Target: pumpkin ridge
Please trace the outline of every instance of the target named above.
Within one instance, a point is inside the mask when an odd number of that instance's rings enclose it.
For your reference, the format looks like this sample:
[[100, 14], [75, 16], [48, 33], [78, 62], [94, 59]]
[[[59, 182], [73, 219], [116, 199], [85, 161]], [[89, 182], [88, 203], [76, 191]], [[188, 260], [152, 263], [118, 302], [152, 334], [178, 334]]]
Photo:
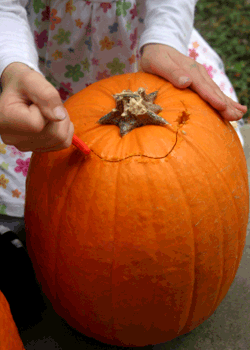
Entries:
[[[114, 302], [114, 293], [116, 289], [113, 282], [114, 280], [114, 269], [116, 261], [115, 260], [115, 243], [117, 240], [116, 217], [117, 219], [117, 200], [119, 203], [119, 195], [116, 191], [116, 194], [114, 198], [114, 209], [115, 207], [114, 214], [114, 234], [113, 241], [112, 254], [113, 254], [112, 258], [111, 277], [111, 306], [112, 310], [111, 315], [112, 322], [111, 320], [112, 328], [112, 336], [115, 340], [116, 334], [115, 315], [114, 316], [115, 311]], [[120, 163], [119, 165], [116, 172], [116, 188], [118, 187], [117, 185], [119, 181], [118, 179], [120, 172]]]
[[[68, 188], [67, 194], [64, 198], [64, 203], [62, 207], [61, 206], [60, 218], [58, 221], [56, 240], [57, 241], [55, 251], [56, 260], [55, 261], [55, 278], [54, 282], [55, 286], [56, 286], [61, 283], [58, 283], [58, 275], [59, 263], [58, 265], [59, 255], [60, 243], [61, 239], [62, 239], [60, 235], [61, 221], [62, 221], [61, 218], [67, 205], [68, 196], [70, 195], [70, 191], [72, 183], [73, 184], [76, 178], [79, 173], [79, 169], [84, 161], [85, 157], [84, 158], [79, 164], [79, 165], [71, 182], [71, 185], [69, 185]], [[58, 302], [58, 297], [57, 288], [55, 288], [55, 301]], [[77, 148], [76, 152], [79, 152]], [[58, 288], [59, 291], [61, 289], [59, 288]]]
[[[225, 297], [224, 293], [222, 289], [224, 285], [224, 281], [223, 280], [226, 273], [225, 268], [226, 265], [225, 260], [226, 260], [225, 255], [225, 249], [226, 251], [225, 244], [226, 239], [225, 236], [225, 231], [222, 238], [221, 250], [220, 250], [222, 255], [221, 259], [222, 263], [221, 262], [222, 271], [220, 276], [220, 280], [217, 290], [218, 288], [217, 296], [215, 297], [213, 307], [211, 307], [211, 310], [216, 309], [221, 302]], [[215, 174], [219, 173], [222, 180], [221, 183], [225, 185], [225, 193], [227, 189], [227, 191], [230, 196], [231, 202], [233, 203], [234, 211], [236, 214], [239, 223], [240, 219], [237, 210], [237, 206], [232, 191], [228, 185], [227, 179], [224, 175], [222, 170], [218, 170]], [[205, 154], [200, 147], [196, 147], [192, 142], [187, 141], [190, 147], [192, 147], [196, 153], [200, 154], [200, 157], [205, 160], [209, 159], [209, 161], [215, 169], [219, 168], [213, 160], [209, 157], [209, 153]], [[234, 264], [234, 271], [232, 274], [232, 279], [230, 285], [231, 285], [235, 277], [237, 271], [237, 267], [239, 263], [236, 261], [240, 261], [241, 257], [240, 250], [240, 244], [238, 243], [237, 252], [237, 259]], [[220, 208], [220, 204], [216, 193], [212, 185], [212, 178], [206, 178], [210, 185], [209, 188], [213, 190], [213, 198], [216, 199], [217, 207]], [[221, 222], [221, 227], [227, 227], [224, 220], [222, 216], [220, 216]], [[214, 311], [213, 311], [205, 318], [208, 319], [212, 315]], [[240, 241], [240, 235], [239, 237], [240, 227], [237, 232], [238, 232], [238, 241]], [[188, 316], [186, 324], [189, 324], [189, 318]], [[189, 315], [192, 308], [192, 304], [189, 313]]]
[[[191, 234], [189, 235], [192, 235], [193, 249], [194, 253], [193, 255], [194, 259], [194, 263], [192, 267], [192, 274], [193, 280], [192, 291], [190, 299], [189, 309], [187, 313], [186, 322], [185, 320], [184, 326], [180, 326], [180, 327], [177, 332], [178, 336], [183, 334], [183, 331], [188, 323], [190, 313], [191, 313], [194, 295], [195, 287], [196, 275], [195, 271], [196, 263], [196, 258], [195, 237], [195, 226], [192, 225], [192, 228], [187, 232]], [[187, 196], [184, 189], [183, 184], [180, 180], [179, 176], [179, 172], [173, 165], [172, 168], [173, 171], [176, 175], [176, 181], [177, 181], [182, 192], [182, 196], [186, 204], [186, 208], [188, 208], [188, 213], [190, 222], [192, 222], [192, 210], [191, 210], [189, 205]]]
[[[192, 319], [192, 314], [194, 311], [194, 309], [196, 302], [195, 298], [194, 300], [195, 292], [197, 295], [197, 290], [199, 290], [199, 285], [196, 284], [197, 277], [195, 272], [196, 268], [196, 259], [197, 253], [195, 247], [195, 243], [194, 245], [194, 250], [196, 253], [194, 254], [195, 258], [194, 263], [194, 281], [193, 285], [191, 301], [189, 310], [187, 314], [186, 323], [185, 321], [185, 326], [180, 330], [181, 334], [188, 332], [185, 328], [191, 323], [190, 319]], [[223, 241], [221, 251], [223, 256], [222, 257], [222, 275], [221, 275], [216, 298], [214, 299], [214, 303], [212, 307], [211, 306], [211, 310], [215, 309], [214, 305], [216, 305], [220, 295], [223, 278], [225, 259], [224, 249], [225, 235], [223, 235]], [[195, 150], [200, 156], [202, 158], [205, 160], [207, 159], [207, 154], [204, 154], [199, 147], [195, 147], [192, 142], [191, 142], [187, 140], [187, 144]], [[217, 206], [217, 208], [220, 208], [219, 202], [215, 192], [211, 184], [212, 180], [207, 177], [206, 178], [210, 186], [209, 188], [213, 189], [213, 196], [216, 200]], [[197, 233], [195, 232], [196, 230], [196, 226], [203, 220], [204, 216], [202, 216], [202, 218], [196, 223], [192, 225], [193, 227], [192, 233], [194, 242], [195, 242]], [[207, 316], [202, 322], [200, 319], [198, 324], [197, 322], [197, 326], [210, 317], [211, 316]], [[209, 161], [216, 167], [216, 163], [215, 165], [209, 157]], [[222, 219], [220, 223], [221, 227], [223, 227], [224, 226], [222, 221]], [[205, 178], [205, 169], [202, 168], [204, 176]], [[199, 166], [194, 163], [194, 167], [198, 167]], [[191, 214], [191, 216], [191, 222], [193, 219]], [[215, 311], [212, 311], [212, 315], [213, 313]], [[178, 176], [175, 177], [178, 179]], [[188, 204], [188, 199], [187, 202]]]
[[[225, 273], [225, 255], [224, 250], [225, 252], [225, 235], [223, 235], [223, 244], [222, 242], [223, 248], [222, 246], [223, 262], [221, 280], [218, 293], [214, 303], [215, 307], [211, 309], [217, 308], [221, 301], [221, 296], [223, 284], [223, 280]], [[239, 223], [240, 221], [239, 215], [237, 210], [237, 206], [234, 195], [233, 194], [229, 187], [227, 179], [223, 173], [222, 169], [217, 172], [223, 180], [221, 183], [225, 184], [225, 187], [230, 195], [234, 208], [234, 213], [235, 211], [238, 221]], [[234, 266], [234, 272], [232, 273], [233, 279], [232, 277], [232, 282], [237, 272], [237, 267], [241, 259], [240, 248], [240, 244], [238, 243], [237, 252], [237, 257]], [[210, 158], [208, 154], [204, 155], [200, 148], [199, 150], [195, 147], [196, 152], [201, 154], [203, 158], [208, 158], [211, 163], [212, 163], [214, 167], [216, 167], [216, 163]], [[236, 242], [240, 242], [240, 237], [239, 233], [240, 231], [240, 227], [238, 230], [238, 241]], [[218, 199], [214, 193], [214, 198], [216, 198], [219, 207]], [[222, 223], [221, 226], [225, 228], [225, 224]], [[241, 171], [240, 167], [238, 171]]]

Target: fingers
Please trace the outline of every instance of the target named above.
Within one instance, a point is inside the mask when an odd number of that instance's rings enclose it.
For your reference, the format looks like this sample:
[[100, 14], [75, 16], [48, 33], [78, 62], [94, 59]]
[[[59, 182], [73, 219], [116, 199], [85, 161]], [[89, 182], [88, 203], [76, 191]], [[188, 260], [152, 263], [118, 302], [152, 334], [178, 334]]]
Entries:
[[[169, 55], [172, 61], [172, 67], [174, 67], [174, 72], [172, 73], [170, 67], [170, 71], [168, 75], [173, 75], [173, 83], [179, 79], [181, 75], [191, 77], [191, 83], [187, 85], [193, 90], [197, 92], [201, 97], [209, 103], [216, 109], [220, 111], [225, 110], [227, 106], [225, 96], [214, 81], [211, 79], [206, 70], [205, 67], [196, 62], [192, 59], [183, 55], [176, 50], [170, 48]], [[178, 86], [176, 84], [175, 86], [179, 87], [179, 83]]]
[[[222, 93], [219, 98], [217, 89], [217, 94], [210, 86], [208, 91], [207, 82], [204, 72], [200, 72], [198, 63], [183, 55], [173, 48], [166, 45], [158, 45], [152, 46], [153, 45], [144, 48], [145, 59], [142, 63], [142, 67], [147, 70], [150, 66], [151, 71], [171, 82], [176, 88], [185, 88], [190, 87], [200, 95], [204, 99], [209, 102], [211, 101], [212, 106], [217, 109], [222, 110], [226, 108], [225, 100], [221, 97]], [[155, 52], [152, 52], [154, 48]], [[157, 57], [157, 60], [154, 58]]]
[[166, 45], [156, 44], [144, 46], [143, 55], [141, 61], [141, 66], [143, 71], [159, 75], [172, 83], [176, 88], [185, 88], [189, 87], [196, 92], [215, 109], [219, 111], [223, 118], [231, 121], [238, 120], [243, 117], [247, 110], [247, 107], [235, 102], [224, 94], [209, 75], [204, 66], [196, 62], [192, 59], [182, 54], [173, 48]]
[[54, 151], [67, 148], [71, 145], [74, 131], [74, 127], [56, 89], [40, 74], [25, 67], [12, 64], [5, 72], [5, 80], [3, 92], [0, 98], [0, 132], [3, 142], [9, 145], [13, 145], [21, 151], [34, 151], [43, 152]]
[[14, 96], [8, 94], [4, 95], [1, 101], [2, 109], [0, 106], [1, 128], [1, 135], [10, 134], [14, 136], [29, 136], [33, 134], [33, 133], [37, 134], [41, 132], [49, 121], [43, 117], [40, 110], [36, 105], [32, 104], [29, 106], [22, 102], [16, 95]]
[[[204, 100], [211, 104], [211, 106], [218, 110], [223, 118], [230, 121], [240, 120], [246, 112], [248, 107], [243, 106], [238, 103], [234, 101], [223, 93], [215, 82], [211, 79], [206, 70], [202, 65], [197, 65], [197, 71], [193, 80], [193, 84], [190, 86], [192, 90], [196, 91]], [[203, 78], [203, 80], [200, 79], [201, 75]]]
[[38, 134], [33, 134], [29, 136], [24, 136], [2, 135], [1, 136], [4, 143], [14, 145], [18, 149], [23, 152], [31, 151], [34, 152], [43, 152], [56, 151], [67, 148], [72, 144], [72, 140], [74, 132], [74, 125], [70, 120], [59, 122], [52, 122], [48, 123], [42, 132]]
[[[5, 108], [2, 108], [0, 114], [1, 118], [1, 137], [3, 142], [8, 145], [13, 145], [21, 151], [25, 152], [30, 151], [48, 152], [48, 151], [64, 149], [70, 146], [73, 138], [74, 128], [73, 124], [70, 120], [68, 113], [65, 119], [61, 121], [51, 122], [44, 118], [39, 108], [34, 104], [28, 106], [17, 99], [17, 97], [9, 96], [5, 97], [2, 102]], [[17, 100], [17, 103], [12, 102]]]
[[[202, 65], [195, 63], [191, 65], [193, 70], [193, 84], [191, 85], [191, 89], [197, 92], [203, 99], [211, 104], [211, 106], [220, 111], [222, 111], [226, 109], [227, 105], [226, 101], [226, 97], [219, 88], [215, 82], [211, 79], [206, 70]], [[194, 70], [194, 64], [196, 68]]]
[[[54, 122], [47, 125], [44, 131], [39, 137], [36, 142], [36, 147], [33, 151], [39, 152], [56, 151], [67, 148], [71, 146], [74, 133], [74, 127], [73, 123], [69, 120], [67, 121], [63, 121], [59, 123]], [[46, 151], [44, 148], [44, 135], [46, 135], [46, 137], [51, 136], [49, 141], [47, 142], [46, 143]]]
[[21, 89], [25, 96], [37, 106], [38, 106], [42, 113], [44, 117], [51, 121], [59, 121], [65, 119], [67, 116], [67, 112], [63, 105], [61, 100], [60, 95], [56, 89], [43, 77], [38, 73], [34, 71], [30, 71], [26, 76], [21, 85]]
[[65, 108], [64, 108], [59, 94], [57, 90], [39, 73], [33, 70], [24, 64], [19, 62], [15, 62], [7, 66], [3, 72], [1, 78], [2, 86], [4, 91], [11, 91], [16, 93], [21, 94], [23, 102], [31, 102], [39, 107], [43, 114], [46, 119], [53, 121], [58, 121], [66, 118]]
[[159, 75], [169, 81], [175, 86], [179, 88], [185, 88], [189, 86], [192, 82], [191, 76], [187, 75], [187, 72], [182, 68], [180, 64], [176, 63], [169, 54], [168, 50], [173, 49], [165, 45], [156, 44], [156, 45], [153, 44], [149, 45], [145, 45], [143, 53], [143, 57], [141, 61], [141, 68], [143, 71]]

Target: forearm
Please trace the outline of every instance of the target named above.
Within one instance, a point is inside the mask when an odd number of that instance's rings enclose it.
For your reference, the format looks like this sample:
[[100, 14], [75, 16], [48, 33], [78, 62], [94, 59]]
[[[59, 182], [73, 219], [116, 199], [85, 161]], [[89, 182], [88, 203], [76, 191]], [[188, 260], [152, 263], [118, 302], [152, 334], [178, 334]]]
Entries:
[[194, 18], [195, 6], [198, 0], [146, 0], [146, 8], [145, 29], [141, 37], [139, 45], [140, 50], [145, 44], [152, 43], [166, 44], [176, 49], [183, 54], [187, 54], [187, 50], [193, 26]]
[[27, 0], [12, 1], [10, 0], [1, 0], [0, 3], [0, 74], [0, 78], [3, 72], [8, 65], [14, 62], [21, 62], [34, 69], [39, 71], [38, 64], [38, 57], [33, 36], [30, 29], [25, 8]]

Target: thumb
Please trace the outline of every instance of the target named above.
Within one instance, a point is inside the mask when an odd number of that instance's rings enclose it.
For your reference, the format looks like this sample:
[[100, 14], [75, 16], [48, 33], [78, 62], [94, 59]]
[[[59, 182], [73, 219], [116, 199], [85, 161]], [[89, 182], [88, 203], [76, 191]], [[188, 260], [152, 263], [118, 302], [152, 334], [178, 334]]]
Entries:
[[180, 88], [186, 88], [192, 84], [192, 80], [190, 76], [188, 76], [186, 72], [178, 66], [171, 60], [167, 60], [168, 64], [165, 64], [165, 62], [160, 61], [153, 59], [148, 55], [143, 57], [140, 62], [138, 71], [140, 71], [158, 75], [163, 78], [172, 83], [175, 87]]
[[175, 64], [173, 63], [174, 64], [170, 64], [167, 66], [163, 65], [161, 66], [158, 64], [155, 68], [157, 72], [156, 74], [160, 75], [162, 77], [173, 84], [176, 88], [184, 89], [188, 87], [192, 84], [192, 79], [184, 70], [180, 68]]
[[22, 86], [22, 91], [40, 110], [43, 116], [50, 121], [56, 122], [57, 121], [61, 121], [68, 117], [68, 113], [66, 109], [65, 109], [61, 100], [59, 92], [55, 89], [53, 85], [48, 82], [41, 74], [35, 71], [31, 71], [22, 81], [21, 88]]
[[173, 81], [173, 85], [174, 85], [179, 88], [185, 88], [191, 85], [192, 82], [191, 78], [184, 74], [180, 74], [179, 76], [175, 78], [175, 81]]

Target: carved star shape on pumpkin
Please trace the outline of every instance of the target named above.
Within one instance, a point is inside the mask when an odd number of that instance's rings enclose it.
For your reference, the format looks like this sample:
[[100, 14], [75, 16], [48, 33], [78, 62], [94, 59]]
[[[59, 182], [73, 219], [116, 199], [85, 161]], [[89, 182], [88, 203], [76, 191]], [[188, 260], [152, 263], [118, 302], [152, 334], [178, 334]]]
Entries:
[[144, 88], [139, 88], [137, 92], [133, 92], [130, 90], [124, 90], [120, 93], [113, 95], [116, 101], [116, 107], [110, 112], [101, 118], [99, 119], [98, 123], [105, 125], [110, 124], [115, 125], [119, 127], [121, 136], [125, 135], [129, 132], [138, 127], [146, 125], [164, 125], [171, 124], [157, 114], [163, 109], [158, 105], [154, 104], [154, 101], [157, 95], [158, 91], [156, 91], [147, 95]]

